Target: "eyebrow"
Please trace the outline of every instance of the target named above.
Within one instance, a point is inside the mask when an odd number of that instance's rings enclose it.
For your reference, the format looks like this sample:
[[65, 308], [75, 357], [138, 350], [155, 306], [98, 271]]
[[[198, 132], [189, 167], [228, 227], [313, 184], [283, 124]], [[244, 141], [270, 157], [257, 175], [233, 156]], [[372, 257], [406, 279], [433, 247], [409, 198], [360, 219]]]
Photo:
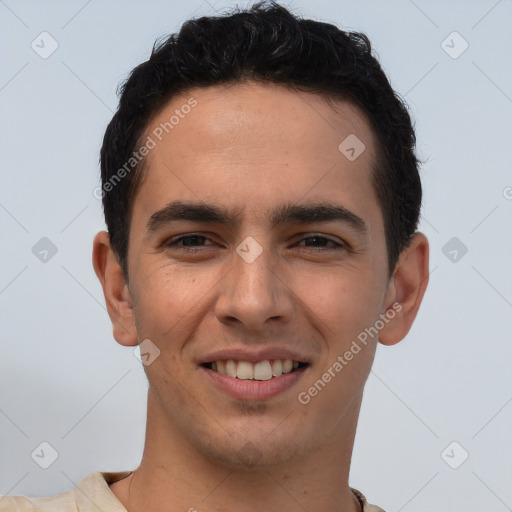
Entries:
[[[198, 203], [178, 200], [171, 202], [151, 215], [147, 222], [146, 229], [148, 233], [154, 232], [163, 226], [173, 222], [186, 221], [191, 221], [209, 224], [220, 224], [230, 227], [237, 227], [240, 223], [243, 212], [239, 209], [230, 209], [222, 208], [216, 205], [199, 202]], [[307, 224], [337, 221], [348, 224], [357, 231], [363, 234], [367, 233], [367, 226], [363, 219], [339, 204], [323, 203], [302, 204], [287, 203], [276, 208], [269, 214], [269, 221], [271, 228], [286, 224], [297, 223]]]

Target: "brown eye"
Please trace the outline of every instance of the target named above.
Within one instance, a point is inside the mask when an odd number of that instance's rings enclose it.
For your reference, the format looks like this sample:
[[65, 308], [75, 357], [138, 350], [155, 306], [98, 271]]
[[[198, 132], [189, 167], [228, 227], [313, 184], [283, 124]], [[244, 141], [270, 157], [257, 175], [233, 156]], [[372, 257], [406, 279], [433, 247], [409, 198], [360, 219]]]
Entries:
[[189, 234], [187, 235], [182, 235], [178, 237], [166, 241], [164, 245], [167, 247], [171, 247], [181, 251], [189, 251], [193, 252], [200, 251], [197, 247], [205, 247], [213, 244], [205, 244], [204, 242], [209, 240], [208, 238], [202, 235], [196, 234]]
[[338, 250], [344, 248], [346, 244], [343, 244], [326, 237], [318, 235], [312, 235], [303, 238], [299, 243], [306, 242], [306, 244], [300, 247], [323, 249], [322, 248], [329, 250]]

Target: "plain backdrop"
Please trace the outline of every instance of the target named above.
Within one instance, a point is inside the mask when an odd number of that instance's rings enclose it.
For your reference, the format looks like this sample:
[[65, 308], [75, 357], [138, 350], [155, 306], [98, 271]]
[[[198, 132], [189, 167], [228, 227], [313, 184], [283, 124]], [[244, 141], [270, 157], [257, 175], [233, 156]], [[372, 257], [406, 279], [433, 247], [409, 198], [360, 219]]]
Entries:
[[[387, 511], [512, 511], [512, 350], [511, 346], [512, 308], [512, 171], [510, 151], [512, 138], [512, 0], [433, 1], [419, 0], [370, 1], [296, 0], [288, 4], [296, 13], [367, 33], [394, 88], [405, 98], [415, 121], [424, 190], [424, 205], [421, 228], [431, 243], [431, 281], [416, 323], [405, 340], [392, 348], [380, 346], [366, 388], [353, 457], [350, 483]], [[104, 130], [117, 106], [116, 87], [136, 64], [148, 58], [154, 39], [177, 30], [188, 17], [215, 14], [235, 5], [234, 1], [208, 0], [135, 2], [84, 0], [42, 2], [2, 0], [0, 4], [0, 39], [3, 50], [0, 71], [0, 300], [1, 330], [0, 385], [0, 494], [50, 495], [72, 488], [82, 477], [94, 471], [133, 470], [139, 463], [143, 448], [147, 381], [132, 348], [123, 348], [114, 341], [101, 290], [91, 264], [92, 238], [104, 226], [100, 202], [92, 193], [99, 184], [99, 150]], [[33, 454], [44, 448], [58, 457], [48, 469], [41, 468]]]

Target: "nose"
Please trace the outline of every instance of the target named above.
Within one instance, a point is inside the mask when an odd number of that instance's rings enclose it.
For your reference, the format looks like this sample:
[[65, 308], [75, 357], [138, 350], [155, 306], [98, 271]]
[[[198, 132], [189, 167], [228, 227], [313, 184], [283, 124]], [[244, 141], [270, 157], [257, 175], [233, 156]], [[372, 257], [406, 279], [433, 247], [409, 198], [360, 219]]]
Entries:
[[279, 321], [283, 323], [289, 322], [293, 315], [294, 309], [293, 292], [277, 260], [277, 256], [272, 255], [269, 249], [263, 249], [262, 253], [253, 261], [245, 259], [236, 252], [233, 256], [232, 267], [221, 283], [221, 289], [215, 307], [215, 314], [219, 321], [227, 325], [239, 324], [250, 330], [258, 330], [269, 327], [269, 324]]

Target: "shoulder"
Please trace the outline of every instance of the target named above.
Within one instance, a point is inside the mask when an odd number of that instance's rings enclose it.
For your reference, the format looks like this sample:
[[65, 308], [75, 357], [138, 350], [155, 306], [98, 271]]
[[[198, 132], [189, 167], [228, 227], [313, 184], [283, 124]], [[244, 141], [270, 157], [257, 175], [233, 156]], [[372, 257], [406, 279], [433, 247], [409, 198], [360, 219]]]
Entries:
[[132, 472], [95, 472], [85, 477], [76, 485], [75, 489], [61, 493], [52, 497], [3, 496], [0, 495], [0, 512], [82, 512], [97, 511], [96, 504], [105, 512], [126, 512], [124, 508], [109, 489], [109, 484], [126, 477]]
[[33, 498], [24, 496], [0, 496], [0, 512], [69, 512], [77, 512], [78, 510], [73, 491], [67, 491], [52, 497]]

